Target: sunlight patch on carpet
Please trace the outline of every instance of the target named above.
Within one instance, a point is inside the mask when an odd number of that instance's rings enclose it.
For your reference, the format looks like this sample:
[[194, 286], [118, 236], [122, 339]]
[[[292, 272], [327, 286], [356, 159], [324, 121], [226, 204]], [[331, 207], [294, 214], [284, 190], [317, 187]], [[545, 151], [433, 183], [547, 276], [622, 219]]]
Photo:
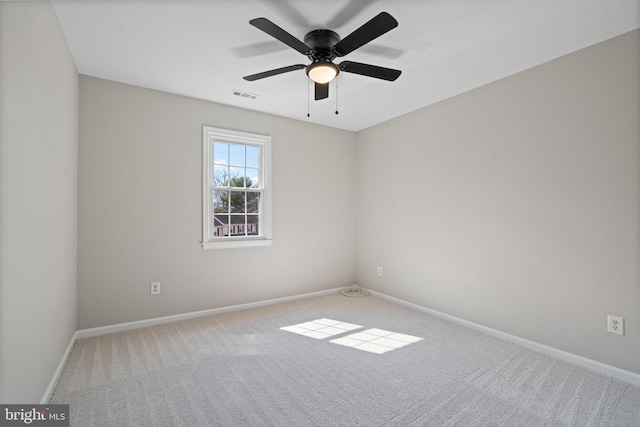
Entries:
[[381, 354], [400, 348], [424, 339], [419, 337], [373, 328], [332, 340], [330, 342], [341, 345], [355, 348], [361, 350], [374, 353]]
[[[400, 333], [393, 332], [375, 328], [357, 332], [331, 340], [330, 342], [340, 345], [378, 354], [382, 354], [408, 345], [422, 340], [422, 338]], [[282, 330], [321, 340], [330, 337], [350, 332], [363, 326], [325, 318], [315, 320], [279, 328]]]
[[322, 318], [311, 321], [290, 326], [279, 328], [282, 330], [317, 339], [322, 339], [337, 335], [357, 329], [362, 328], [362, 326], [325, 318]]

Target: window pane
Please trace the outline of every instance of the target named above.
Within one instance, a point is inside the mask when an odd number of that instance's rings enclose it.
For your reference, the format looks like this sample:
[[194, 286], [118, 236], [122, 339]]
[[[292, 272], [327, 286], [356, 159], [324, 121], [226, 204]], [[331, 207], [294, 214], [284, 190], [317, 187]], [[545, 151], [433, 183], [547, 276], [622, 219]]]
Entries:
[[258, 147], [250, 146], [246, 146], [246, 166], [249, 167], [258, 168], [259, 166], [259, 157], [260, 151]]
[[232, 213], [242, 213], [246, 212], [245, 207], [245, 192], [232, 191], [230, 192], [231, 196], [231, 201], [230, 205]]
[[[271, 210], [263, 211], [265, 207], [270, 209], [271, 192], [266, 179], [269, 175], [269, 171], [265, 169], [268, 165], [271, 141], [271, 137], [203, 126], [204, 133], [203, 142], [203, 153], [208, 153], [204, 160], [209, 163], [202, 171], [205, 181], [203, 188], [203, 199], [210, 200], [203, 215], [203, 235], [202, 244], [204, 249], [253, 246], [268, 246], [271, 239]], [[263, 237], [265, 242], [256, 240]]]
[[259, 211], [260, 193], [252, 192], [248, 192], [247, 195], [247, 213], [259, 213]]
[[258, 169], [247, 168], [246, 171], [246, 175], [247, 179], [246, 186], [249, 188], [259, 188], [259, 173]]
[[213, 216], [212, 231], [212, 237], [223, 237], [226, 230], [226, 225], [228, 222], [228, 215], [223, 215], [219, 214]]
[[241, 236], [245, 235], [245, 221], [246, 215], [231, 215], [230, 218], [231, 222], [229, 227], [231, 236]]
[[244, 172], [244, 168], [234, 167], [230, 167], [230, 178], [229, 182], [231, 187], [237, 187], [244, 188], [245, 186]]
[[215, 165], [214, 168], [213, 181], [214, 179], [213, 185], [215, 186], [224, 187], [228, 186], [229, 171], [227, 166], [219, 166]]
[[228, 164], [229, 152], [229, 147], [227, 143], [214, 142], [214, 163], [221, 164]]
[[247, 221], [246, 234], [249, 235], [258, 235], [259, 233], [258, 224], [259, 226], [259, 216], [257, 215], [247, 215]]
[[236, 166], [244, 166], [245, 164], [244, 150], [244, 146], [240, 145], [230, 144], [230, 164]]
[[225, 191], [213, 191], [213, 199], [214, 213], [229, 213], [229, 192]]

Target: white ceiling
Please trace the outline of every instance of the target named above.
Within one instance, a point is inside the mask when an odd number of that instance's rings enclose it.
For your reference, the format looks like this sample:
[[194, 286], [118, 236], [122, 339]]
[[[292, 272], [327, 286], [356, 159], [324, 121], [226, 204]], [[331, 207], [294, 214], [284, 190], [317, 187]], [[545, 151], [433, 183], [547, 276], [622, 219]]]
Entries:
[[[144, 87], [349, 130], [357, 131], [640, 27], [640, 0], [260, 0], [52, 0], [79, 73]], [[338, 105], [340, 114], [336, 116], [336, 91], [332, 82], [329, 99], [320, 101], [308, 100], [308, 79], [303, 69], [253, 82], [242, 80], [243, 76], [289, 65], [309, 62], [306, 57], [250, 25], [249, 19], [266, 17], [299, 39], [312, 29], [330, 28], [343, 38], [382, 11], [386, 11], [398, 20], [399, 26], [363, 47], [336, 61], [349, 60], [400, 69], [403, 73], [394, 83], [343, 72], [338, 79]], [[239, 97], [232, 94], [235, 89], [260, 96], [254, 100]]]

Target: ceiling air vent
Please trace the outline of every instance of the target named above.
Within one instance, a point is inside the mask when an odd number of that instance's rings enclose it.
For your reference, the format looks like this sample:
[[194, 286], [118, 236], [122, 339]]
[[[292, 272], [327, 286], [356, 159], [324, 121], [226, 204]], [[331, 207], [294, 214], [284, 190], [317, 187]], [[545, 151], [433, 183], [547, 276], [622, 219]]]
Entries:
[[234, 89], [231, 93], [232, 95], [247, 99], [255, 100], [259, 98], [259, 95], [253, 94], [238, 90]]

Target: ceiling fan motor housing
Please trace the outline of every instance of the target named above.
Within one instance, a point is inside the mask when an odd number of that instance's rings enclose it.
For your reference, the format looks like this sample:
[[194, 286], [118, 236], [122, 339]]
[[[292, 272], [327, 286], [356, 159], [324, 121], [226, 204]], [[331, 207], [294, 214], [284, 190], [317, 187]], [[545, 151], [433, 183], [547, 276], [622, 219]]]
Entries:
[[332, 48], [340, 41], [339, 35], [333, 31], [325, 29], [318, 29], [310, 32], [305, 35], [304, 40], [305, 44], [312, 48], [312, 52], [309, 54], [309, 58], [313, 61], [319, 60], [332, 61], [336, 56], [336, 55]]

